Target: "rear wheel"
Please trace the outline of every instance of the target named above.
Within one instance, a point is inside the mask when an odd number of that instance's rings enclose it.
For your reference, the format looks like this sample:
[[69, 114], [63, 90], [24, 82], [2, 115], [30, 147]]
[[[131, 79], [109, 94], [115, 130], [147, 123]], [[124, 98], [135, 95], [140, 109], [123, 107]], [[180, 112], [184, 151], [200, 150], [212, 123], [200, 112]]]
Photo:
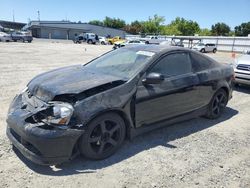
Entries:
[[80, 153], [87, 157], [87, 158], [94, 159], [103, 159], [108, 157], [114, 153], [120, 147], [123, 142], [125, 138], [125, 135], [126, 129], [124, 121], [118, 114], [114, 113], [107, 113], [97, 117], [88, 124], [87, 127], [86, 131], [81, 138], [79, 143], [79, 147]]
[[217, 49], [213, 49], [213, 53], [216, 53]]
[[87, 42], [89, 44], [93, 44], [93, 42], [90, 38]]
[[210, 102], [207, 114], [206, 115], [207, 118], [211, 119], [215, 119], [220, 117], [226, 106], [228, 101], [228, 97], [227, 94], [224, 89], [219, 89], [214, 95], [211, 101]]
[[105, 42], [103, 41], [100, 43], [103, 45], [105, 45]]

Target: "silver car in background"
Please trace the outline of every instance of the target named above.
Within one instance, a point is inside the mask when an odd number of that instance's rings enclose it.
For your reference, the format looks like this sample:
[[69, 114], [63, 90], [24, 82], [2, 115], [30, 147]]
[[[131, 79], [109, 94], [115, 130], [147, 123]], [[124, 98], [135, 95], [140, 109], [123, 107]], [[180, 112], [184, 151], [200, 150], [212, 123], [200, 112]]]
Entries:
[[192, 49], [198, 51], [203, 52], [201, 53], [210, 52], [216, 53], [217, 49], [217, 46], [215, 44], [209, 43], [199, 43], [192, 48]]
[[244, 84], [250, 85], [250, 51], [246, 51], [245, 54], [236, 59], [233, 65], [235, 74], [235, 83]]
[[12, 39], [10, 35], [6, 33], [2, 32], [0, 32], [0, 41], [3, 42], [8, 42], [12, 41]]

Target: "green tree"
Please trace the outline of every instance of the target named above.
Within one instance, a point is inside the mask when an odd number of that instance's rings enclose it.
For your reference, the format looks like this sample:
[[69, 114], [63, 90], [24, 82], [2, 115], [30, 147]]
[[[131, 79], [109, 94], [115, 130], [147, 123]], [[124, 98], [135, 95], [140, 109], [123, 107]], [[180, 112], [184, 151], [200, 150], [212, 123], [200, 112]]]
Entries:
[[163, 30], [163, 33], [161, 34], [168, 35], [182, 35], [182, 34], [178, 29], [177, 25], [173, 25], [169, 24], [170, 25], [166, 25]]
[[103, 25], [107, 27], [117, 28], [120, 29], [125, 27], [126, 25], [125, 21], [121, 19], [117, 18], [104, 17], [106, 18], [103, 20]]
[[248, 23], [243, 23], [240, 25], [235, 27], [235, 35], [238, 36], [248, 36], [250, 33], [250, 22], [246, 22]]
[[90, 24], [102, 26], [104, 25], [102, 21], [98, 20], [92, 20], [88, 22]]
[[200, 32], [197, 33], [201, 36], [211, 36], [212, 34], [211, 30], [210, 30], [206, 28], [202, 29], [201, 28]]
[[228, 36], [230, 31], [230, 27], [224, 23], [217, 23], [214, 25], [212, 25], [211, 30], [212, 34], [216, 36]]
[[141, 30], [142, 33], [159, 34], [163, 32], [164, 26], [162, 25], [165, 21], [165, 18], [163, 16], [159, 16], [156, 14], [151, 18], [150, 16], [149, 19], [147, 21], [141, 22], [142, 27]]
[[183, 18], [177, 17], [176, 19], [172, 21], [169, 25], [165, 26], [164, 33], [164, 34], [171, 35], [179, 35], [188, 36], [196, 34], [200, 32], [200, 28], [198, 23], [194, 21], [190, 20], [186, 20]]
[[137, 34], [141, 33], [143, 25], [142, 24], [142, 23], [136, 20], [137, 21], [131, 22], [131, 24], [126, 25], [124, 29], [126, 32], [133, 34]]

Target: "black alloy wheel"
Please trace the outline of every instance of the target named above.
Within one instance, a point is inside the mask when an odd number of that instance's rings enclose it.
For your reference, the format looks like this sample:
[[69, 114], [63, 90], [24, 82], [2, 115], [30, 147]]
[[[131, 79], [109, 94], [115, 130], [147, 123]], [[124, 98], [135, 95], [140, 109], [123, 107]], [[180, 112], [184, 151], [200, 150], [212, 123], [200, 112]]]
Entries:
[[213, 97], [209, 105], [208, 114], [205, 116], [211, 119], [215, 119], [220, 117], [226, 106], [228, 101], [228, 97], [226, 92], [224, 91], [226, 90], [221, 89], [217, 91]]
[[114, 113], [107, 113], [100, 116], [99, 116], [92, 121], [87, 126], [86, 132], [83, 135], [79, 143], [79, 147], [80, 153], [84, 155], [86, 157], [92, 159], [98, 159], [98, 160], [106, 158], [113, 154], [120, 147], [123, 142], [125, 138], [126, 129], [124, 121], [118, 114]]

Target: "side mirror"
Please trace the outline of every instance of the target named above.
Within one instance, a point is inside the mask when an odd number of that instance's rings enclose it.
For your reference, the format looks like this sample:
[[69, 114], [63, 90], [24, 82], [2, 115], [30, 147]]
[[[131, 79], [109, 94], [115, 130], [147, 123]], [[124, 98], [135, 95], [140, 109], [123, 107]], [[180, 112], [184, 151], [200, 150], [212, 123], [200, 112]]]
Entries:
[[161, 83], [164, 79], [164, 76], [163, 75], [159, 73], [156, 73], [152, 72], [154, 73], [149, 73], [146, 77], [146, 78], [142, 80], [142, 83], [145, 84], [157, 84]]

